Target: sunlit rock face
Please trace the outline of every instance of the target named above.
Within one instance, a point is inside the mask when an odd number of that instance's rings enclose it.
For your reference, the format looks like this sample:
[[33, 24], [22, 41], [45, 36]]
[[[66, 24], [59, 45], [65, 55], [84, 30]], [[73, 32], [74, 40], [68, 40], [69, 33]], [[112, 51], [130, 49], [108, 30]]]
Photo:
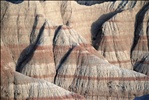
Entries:
[[[82, 95], [88, 99], [96, 99], [94, 100], [103, 99], [126, 99], [130, 100], [134, 98], [134, 94], [137, 95], [143, 95], [144, 92], [148, 93], [149, 91], [144, 88], [148, 86], [148, 77], [142, 74], [137, 73], [133, 71], [120, 68], [111, 64], [101, 56], [97, 56], [95, 55], [99, 53], [93, 49], [91, 45], [86, 45], [85, 39], [82, 37], [75, 31], [72, 28], [64, 26], [61, 26], [55, 37], [54, 46], [54, 54], [56, 65], [56, 76], [54, 82], [55, 84], [60, 86], [68, 90], [78, 93]], [[141, 87], [141, 90], [136, 87]]]
[[30, 40], [31, 44], [21, 53], [21, 57], [19, 58], [17, 67], [17, 71], [21, 72], [21, 73], [31, 77], [37, 78], [44, 79], [48, 81], [53, 82], [55, 74], [55, 66], [53, 56], [53, 52], [52, 37], [51, 33], [49, 24], [48, 22], [44, 22], [39, 31], [34, 33], [31, 33], [30, 38]]
[[8, 0], [4, 1], [1, 1], [1, 56], [1, 100], [32, 100], [78, 100], [122, 100], [145, 99], [149, 96], [139, 97], [149, 93], [149, 48], [149, 1], [117, 1], [113, 0], [95, 1], [57, 1], [41, 0], [37, 1], [13, 0]]
[[80, 100], [84, 100], [84, 97], [74, 93], [68, 91], [51, 83], [44, 80], [37, 79], [29, 77], [17, 72], [13, 69], [15, 66], [14, 62], [13, 62], [11, 54], [8, 48], [7, 49], [7, 45], [4, 44], [2, 40], [1, 41], [1, 57], [3, 58], [1, 61], [1, 96], [1, 100], [13, 100], [18, 99], [22, 100], [31, 99], [35, 100], [36, 99], [43, 100], [47, 99], [54, 100], [76, 100], [76, 99]]
[[[137, 40], [134, 40], [135, 32], [137, 28], [137, 21], [143, 19], [144, 27], [145, 28], [147, 28], [147, 24], [145, 24], [147, 21], [147, 17], [142, 18], [140, 17], [144, 14], [148, 15], [148, 2], [144, 1], [138, 1], [140, 2], [132, 1], [120, 1], [106, 2], [106, 0], [105, 1], [105, 2], [100, 3], [100, 5], [98, 1], [79, 1], [77, 2], [82, 4], [80, 5], [79, 5], [75, 2], [71, 2], [71, 8], [69, 7], [72, 11], [71, 12], [73, 13], [69, 14], [72, 18], [69, 18], [69, 25], [74, 27], [74, 29], [78, 32], [85, 38], [86, 38], [87, 42], [93, 45], [99, 52], [101, 54], [112, 64], [116, 65], [120, 67], [129, 69], [133, 69], [132, 63], [134, 63], [134, 60], [132, 62], [132, 59], [136, 59], [133, 55], [136, 51], [137, 50], [134, 50], [135, 45], [133, 41]], [[67, 11], [65, 16], [67, 15], [68, 17], [68, 11]], [[94, 5], [93, 2], [98, 2]], [[143, 52], [147, 52], [148, 50], [147, 49]], [[68, 4], [65, 3], [66, 8]], [[145, 48], [148, 48], [147, 44]], [[140, 18], [138, 18], [139, 14]], [[87, 2], [89, 3], [84, 3]]]

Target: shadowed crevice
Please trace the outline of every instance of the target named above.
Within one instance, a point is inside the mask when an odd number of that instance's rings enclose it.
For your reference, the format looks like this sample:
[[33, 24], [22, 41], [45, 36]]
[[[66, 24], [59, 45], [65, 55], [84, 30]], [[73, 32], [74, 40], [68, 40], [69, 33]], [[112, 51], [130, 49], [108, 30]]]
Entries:
[[[59, 25], [55, 31], [53, 39], [53, 53], [54, 63], [56, 67], [56, 63], [54, 54], [54, 50], [56, 42], [56, 40], [58, 33], [62, 27], [62, 25], [60, 25], [60, 27]], [[54, 77], [54, 79], [55, 79], [55, 78]]]
[[123, 11], [124, 10], [120, 10], [112, 12], [105, 14], [104, 14], [98, 18], [99, 19], [94, 22], [93, 23], [91, 26], [91, 32], [92, 44], [95, 49], [98, 50], [102, 39], [104, 34], [102, 30], [103, 27], [102, 27], [105, 22], [106, 22], [114, 16], [119, 13]]
[[[54, 83], [56, 83], [56, 79], [58, 75], [58, 73], [62, 65], [64, 64], [68, 57], [71, 53], [75, 47], [77, 45], [72, 45], [72, 48], [69, 49], [66, 54], [62, 57], [58, 66], [56, 70], [56, 74], [54, 78]], [[61, 31], [62, 27], [62, 25], [60, 26], [56, 29], [55, 34], [53, 40], [53, 52], [54, 52], [57, 40], [60, 34], [58, 33]], [[56, 62], [55, 57], [54, 55], [54, 61], [56, 67]]]
[[141, 37], [144, 33], [145, 34], [143, 30], [143, 21], [146, 13], [149, 8], [149, 3], [145, 4], [137, 14], [135, 20], [135, 27], [134, 25], [135, 29], [134, 34], [134, 38], [130, 53], [130, 57], [133, 58], [133, 54], [132, 56], [133, 51], [137, 45], [140, 38], [140, 35]]
[[75, 46], [71, 46], [73, 47], [68, 50], [68, 51], [63, 57], [60, 61], [60, 62], [56, 70], [56, 74], [54, 78], [54, 84], [56, 84], [56, 79], [58, 75], [58, 73], [62, 65], [64, 64], [68, 57], [71, 53], [73, 50]]
[[35, 42], [33, 41], [35, 37], [34, 34], [35, 36], [35, 31], [37, 27], [38, 21], [39, 16], [37, 15], [34, 20], [34, 22], [30, 36], [30, 43]]
[[56, 42], [56, 38], [58, 34], [58, 33], [62, 27], [62, 25], [58, 26], [58, 27], [55, 31], [55, 32], [53, 40], [53, 47]]
[[149, 68], [148, 64], [149, 58], [149, 53], [147, 53], [146, 55], [145, 53], [145, 57], [144, 55], [141, 60], [137, 62], [135, 62], [133, 70], [137, 72], [144, 73], [142, 74], [149, 75]]
[[32, 58], [34, 54], [35, 49], [36, 51], [37, 45], [41, 37], [45, 27], [46, 22], [45, 22], [40, 29], [39, 33], [36, 40], [34, 44], [30, 44], [27, 48], [24, 49], [22, 53], [21, 53], [17, 63], [16, 70], [16, 71], [21, 72], [25, 64], [29, 62]]
[[149, 52], [149, 20], [148, 18], [147, 25], [146, 34], [147, 38], [148, 50]]

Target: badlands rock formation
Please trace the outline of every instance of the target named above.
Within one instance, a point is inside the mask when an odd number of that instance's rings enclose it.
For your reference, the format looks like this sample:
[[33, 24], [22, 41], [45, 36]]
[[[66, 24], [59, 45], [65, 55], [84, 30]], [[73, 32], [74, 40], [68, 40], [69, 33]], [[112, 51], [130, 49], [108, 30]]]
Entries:
[[[137, 73], [133, 71], [125, 69], [121, 69], [115, 66], [110, 64], [102, 57], [96, 56], [98, 51], [94, 51], [91, 45], [86, 45], [86, 40], [82, 37], [72, 29], [68, 27], [64, 26], [62, 26], [59, 30], [59, 31], [56, 35], [54, 40], [54, 54], [56, 65], [57, 70], [54, 83], [66, 89], [80, 94], [85, 96], [88, 100], [98, 100], [110, 99], [114, 100], [119, 99], [128, 99], [132, 100], [135, 96], [144, 93], [148, 93], [149, 91], [145, 89], [148, 85], [149, 84], [148, 77], [142, 74]], [[141, 89], [139, 88], [137, 87], [141, 87]], [[131, 82], [134, 81], [133, 83]]]
[[[1, 100], [37, 100], [35, 99], [44, 100], [85, 100], [83, 99], [92, 100], [133, 100], [133, 99], [144, 95], [149, 94], [149, 19], [149, 1], [109, 1], [111, 0], [99, 1], [51, 1], [41, 0], [37, 1], [9, 0], [1, 1], [1, 69]], [[145, 96], [146, 100], [149, 96]]]
[[24, 75], [15, 71], [15, 69], [13, 69], [15, 66], [14, 62], [12, 59], [11, 54], [9, 50], [5, 44], [4, 44], [2, 40], [1, 41], [1, 58], [2, 56], [1, 63], [1, 100], [38, 100], [36, 99], [41, 100], [68, 100], [73, 99], [71, 100], [79, 99], [83, 100], [84, 98], [81, 96], [77, 94], [73, 93], [70, 92], [49, 82], [43, 80], [31, 78]]
[[35, 28], [35, 32], [31, 33], [30, 38], [30, 42], [31, 42], [29, 46], [23, 51], [18, 61], [19, 61], [17, 67], [17, 71], [21, 72], [21, 73], [31, 77], [44, 79], [51, 82], [54, 80], [55, 72], [55, 68], [53, 56], [52, 48], [52, 39], [50, 34], [50, 30], [46, 30], [51, 27], [48, 24], [48, 22], [45, 22], [41, 27], [41, 29], [37, 31]]

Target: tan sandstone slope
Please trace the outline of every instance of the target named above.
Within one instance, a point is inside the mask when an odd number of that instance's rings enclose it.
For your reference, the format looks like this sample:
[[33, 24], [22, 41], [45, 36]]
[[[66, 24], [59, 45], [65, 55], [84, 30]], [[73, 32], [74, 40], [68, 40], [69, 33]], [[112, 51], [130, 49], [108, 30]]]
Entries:
[[13, 69], [15, 65], [12, 59], [11, 54], [8, 48], [7, 49], [7, 45], [4, 44], [2, 40], [1, 41], [1, 58], [2, 56], [1, 65], [1, 100], [37, 100], [70, 100], [83, 99], [83, 97], [79, 95], [68, 91], [49, 82], [43, 80], [31, 78], [17, 72]]
[[[56, 66], [56, 74], [55, 78], [54, 83], [68, 90], [78, 93], [85, 96], [88, 99], [96, 100], [100, 99], [104, 100], [109, 99], [111, 98], [112, 100], [121, 99], [126, 99], [131, 100], [136, 96], [142, 95], [148, 93], [149, 85], [149, 79], [146, 75], [140, 74], [130, 70], [118, 68], [117, 66], [112, 65], [106, 61], [103, 57], [96, 56], [97, 52], [93, 53], [92, 52], [94, 48], [93, 49], [91, 45], [86, 45], [86, 40], [82, 37], [75, 31], [73, 29], [66, 26], [61, 26], [61, 27], [55, 37], [54, 46], [54, 54]], [[90, 48], [91, 49], [86, 49], [86, 48]]]
[[1, 100], [85, 100], [83, 99], [92, 100], [132, 100], [136, 97], [149, 94], [149, 53], [149, 12], [149, 1], [108, 1], [106, 0], [102, 2], [98, 1], [68, 1], [55, 1], [43, 0], [35, 1], [27, 0], [17, 1], [7, 0], [5, 1], [1, 1], [1, 17], [0, 21], [1, 25]]

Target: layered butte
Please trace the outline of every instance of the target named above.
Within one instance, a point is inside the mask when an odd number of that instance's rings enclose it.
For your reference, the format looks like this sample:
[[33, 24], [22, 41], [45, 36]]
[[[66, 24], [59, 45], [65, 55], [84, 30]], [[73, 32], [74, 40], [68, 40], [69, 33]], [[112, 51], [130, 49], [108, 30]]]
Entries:
[[71, 1], [55, 1], [41, 0], [37, 1], [13, 0], [7, 0], [5, 1], [1, 1], [1, 17], [0, 21], [1, 25], [1, 100], [86, 100], [124, 100], [148, 99], [149, 89], [149, 14], [149, 1], [112, 1], [108, 0], [102, 1], [77, 1], [79, 0]]
[[[87, 98], [89, 100], [96, 100], [100, 99], [105, 100], [110, 99], [114, 100], [119, 99], [132, 99], [136, 96], [142, 95], [148, 93], [149, 81], [148, 83], [149, 78], [146, 76], [142, 74], [137, 73], [133, 71], [120, 68], [111, 64], [101, 56], [96, 56], [97, 54], [95, 50], [94, 54], [92, 51], [94, 51], [91, 45], [86, 45], [85, 39], [82, 37], [75, 31], [71, 28], [65, 26], [61, 26], [55, 37], [54, 46], [54, 54], [56, 65], [56, 74], [55, 78], [54, 83], [66, 89], [80, 94]], [[91, 49], [86, 49], [86, 48], [90, 48]]]
[[44, 80], [36, 79], [29, 77], [26, 76], [22, 74], [17, 72], [14, 70], [15, 66], [14, 62], [12, 59], [12, 55], [9, 50], [7, 46], [7, 45], [4, 44], [2, 40], [1, 41], [1, 58], [2, 56], [1, 64], [1, 100], [16, 100], [14, 99], [21, 100], [25, 100], [29, 99], [30, 100], [76, 100], [76, 99], [80, 100], [84, 100], [84, 97], [74, 93], [68, 91], [51, 83]]

